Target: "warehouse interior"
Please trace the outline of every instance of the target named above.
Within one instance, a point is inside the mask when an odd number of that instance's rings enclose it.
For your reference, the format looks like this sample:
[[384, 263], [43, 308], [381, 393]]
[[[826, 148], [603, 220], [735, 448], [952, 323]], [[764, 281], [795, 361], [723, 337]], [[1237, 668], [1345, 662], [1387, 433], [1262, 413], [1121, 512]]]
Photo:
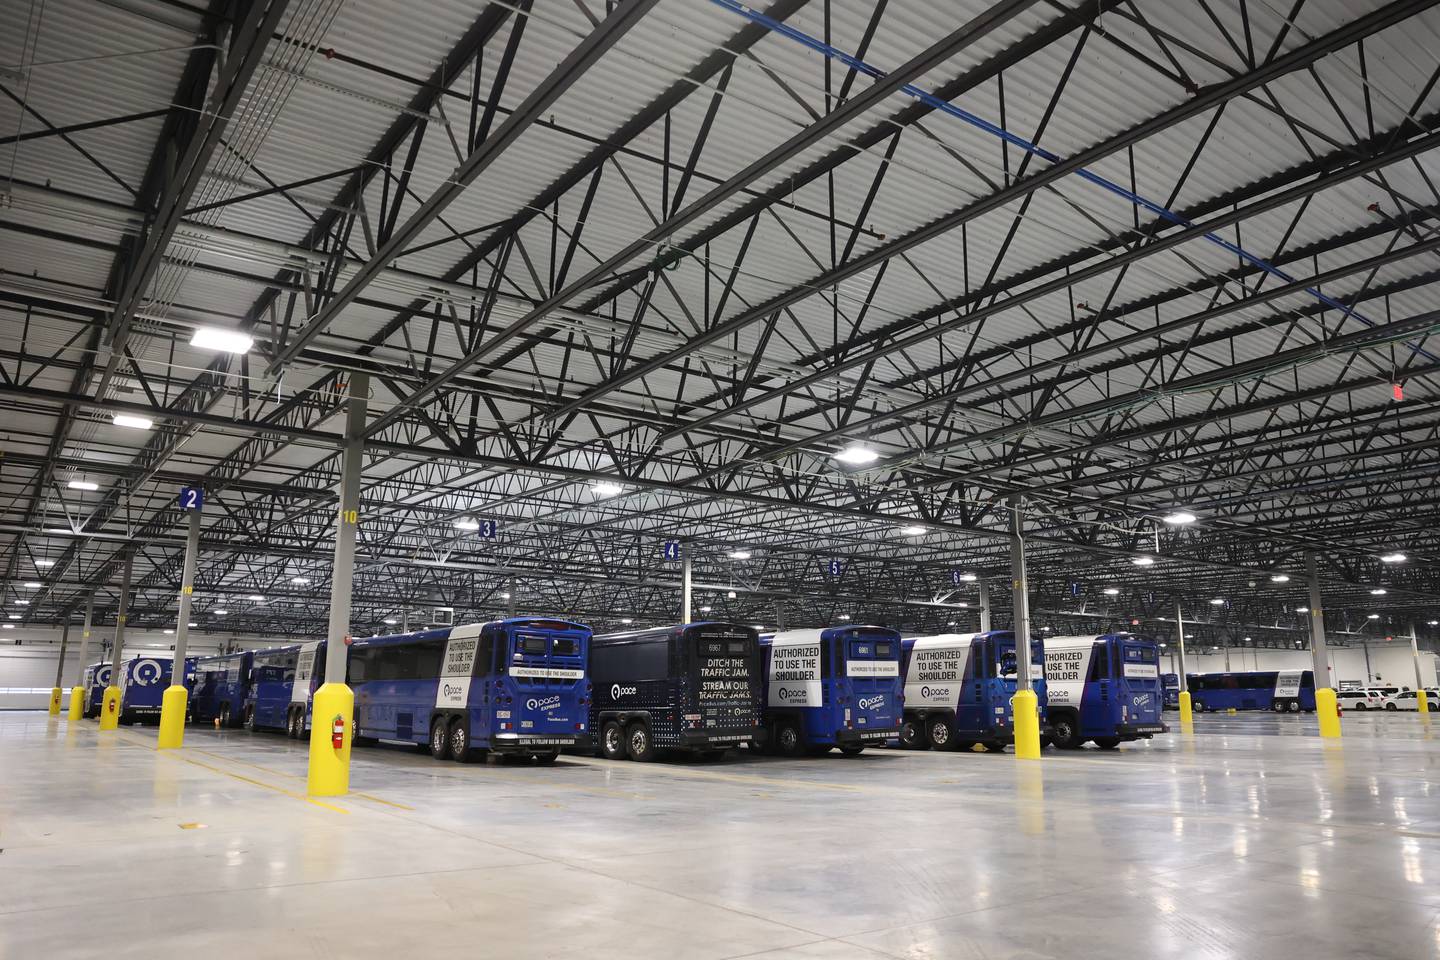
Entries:
[[[1440, 698], [1440, 336], [1440, 11], [1432, 0], [467, 0], [5, 0], [0, 12], [0, 883], [0, 956], [419, 956], [481, 945], [499, 957], [1034, 958], [1111, 955], [1440, 957], [1440, 750], [1429, 710]], [[417, 729], [360, 749], [362, 716], [319, 691], [366, 682], [346, 665], [392, 635], [443, 645], [522, 621], [623, 638], [710, 622], [741, 632], [760, 672], [789, 635], [894, 637], [896, 737], [825, 757], [786, 755], [777, 720], [720, 747], [636, 764], [605, 754], [600, 674], [577, 680], [576, 749], [509, 757]], [[1154, 644], [1143, 674], [1169, 708], [1116, 744], [1057, 749], [1064, 702], [1046, 650], [1075, 638]], [[1009, 671], [990, 665], [1003, 736], [908, 742], [911, 640], [996, 635], [1013, 645]], [[317, 663], [294, 737], [201, 717], [186, 663], [300, 649]], [[117, 723], [122, 663], [166, 663], [157, 723]], [[1275, 702], [1208, 707], [1190, 678], [1264, 675]]]

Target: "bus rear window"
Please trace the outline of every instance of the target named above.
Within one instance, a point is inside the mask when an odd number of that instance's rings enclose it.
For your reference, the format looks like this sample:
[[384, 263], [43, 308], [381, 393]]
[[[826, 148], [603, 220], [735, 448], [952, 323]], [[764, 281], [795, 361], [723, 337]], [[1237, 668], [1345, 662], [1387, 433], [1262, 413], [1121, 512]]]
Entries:
[[1139, 663], [1155, 663], [1157, 659], [1157, 652], [1155, 648], [1147, 646], [1135, 646], [1127, 645], [1124, 650], [1124, 657], [1126, 662]]
[[875, 644], [875, 654], [876, 658], [891, 658], [895, 655], [893, 643], [887, 642], [880, 642]]
[[747, 641], [739, 640], [737, 641], [729, 641], [727, 645], [727, 653], [734, 655], [745, 655], [748, 651], [748, 646]]
[[561, 637], [552, 639], [552, 654], [559, 656], [571, 656], [576, 654], [578, 650], [578, 643], [572, 638], [565, 638]]
[[547, 642], [544, 637], [530, 636], [522, 636], [518, 638], [517, 651], [525, 654], [540, 655], [545, 655]]

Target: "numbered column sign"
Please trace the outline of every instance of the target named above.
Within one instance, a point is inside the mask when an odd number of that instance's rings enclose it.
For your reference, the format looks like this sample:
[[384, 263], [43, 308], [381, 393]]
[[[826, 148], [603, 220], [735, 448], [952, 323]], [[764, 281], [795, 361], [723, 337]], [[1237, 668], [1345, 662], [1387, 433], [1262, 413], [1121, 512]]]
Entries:
[[663, 558], [667, 561], [679, 561], [682, 557], [682, 547], [680, 543], [676, 541], [668, 541], [663, 543]]
[[958, 586], [962, 584], [963, 580], [963, 572], [957, 569], [951, 571], [952, 584]]
[[481, 538], [492, 539], [496, 536], [497, 530], [497, 522], [493, 519], [480, 519], [478, 522], [477, 535]]
[[828, 561], [828, 571], [830, 576], [839, 578], [843, 573], [843, 561], [836, 559], [832, 559]]
[[201, 510], [203, 506], [203, 489], [199, 487], [191, 487], [187, 486], [180, 488], [179, 499], [179, 505], [182, 510]]

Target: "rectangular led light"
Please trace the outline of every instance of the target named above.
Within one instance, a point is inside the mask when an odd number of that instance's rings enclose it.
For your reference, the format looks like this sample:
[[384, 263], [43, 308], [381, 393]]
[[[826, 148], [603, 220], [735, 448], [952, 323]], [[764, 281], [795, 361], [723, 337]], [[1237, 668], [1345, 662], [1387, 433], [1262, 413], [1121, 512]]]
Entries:
[[200, 348], [236, 354], [244, 354], [250, 352], [254, 342], [252, 337], [240, 331], [209, 327], [200, 327], [195, 330], [190, 341], [191, 345]]
[[82, 480], [69, 480], [67, 486], [71, 489], [86, 491], [94, 491], [98, 490], [98, 484], [94, 482]]
[[148, 430], [153, 428], [153, 421], [146, 417], [121, 414], [116, 414], [113, 418], [112, 423], [117, 426], [137, 429]]

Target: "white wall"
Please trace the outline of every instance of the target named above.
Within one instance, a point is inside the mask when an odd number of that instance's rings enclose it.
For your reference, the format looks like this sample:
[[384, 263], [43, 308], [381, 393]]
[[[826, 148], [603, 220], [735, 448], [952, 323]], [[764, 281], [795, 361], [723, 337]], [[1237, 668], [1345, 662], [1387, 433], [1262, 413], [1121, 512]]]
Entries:
[[[0, 709], [44, 709], [55, 681], [62, 631], [58, 628], [22, 628], [4, 631], [0, 639]], [[218, 653], [224, 644], [233, 641], [238, 649], [282, 645], [297, 641], [195, 631], [188, 638], [189, 655], [212, 655]], [[158, 631], [129, 631], [126, 637], [124, 657], [167, 655], [172, 648], [175, 637]], [[79, 658], [81, 627], [77, 624], [71, 627], [61, 682], [68, 706], [68, 688], [76, 684], [83, 666]], [[113, 639], [113, 626], [93, 628], [87, 661], [92, 664], [100, 660], [100, 641]]]
[[[1408, 639], [1378, 640], [1368, 645], [1369, 673], [1364, 646], [1329, 647], [1333, 687], [1341, 681], [1357, 681], [1363, 683], [1381, 683], [1409, 688], [1415, 688], [1414, 664]], [[1309, 650], [1293, 651], [1257, 648], [1230, 648], [1229, 657], [1231, 671], [1257, 670], [1310, 669], [1313, 664]], [[1191, 673], [1224, 672], [1226, 668], [1224, 651], [1200, 653], [1187, 645], [1187, 671]], [[1419, 658], [1423, 686], [1437, 686], [1437, 669], [1440, 659], [1436, 654], [1422, 650]], [[1172, 649], [1167, 647], [1162, 658], [1168, 664], [1166, 672], [1177, 672], [1177, 660]]]

